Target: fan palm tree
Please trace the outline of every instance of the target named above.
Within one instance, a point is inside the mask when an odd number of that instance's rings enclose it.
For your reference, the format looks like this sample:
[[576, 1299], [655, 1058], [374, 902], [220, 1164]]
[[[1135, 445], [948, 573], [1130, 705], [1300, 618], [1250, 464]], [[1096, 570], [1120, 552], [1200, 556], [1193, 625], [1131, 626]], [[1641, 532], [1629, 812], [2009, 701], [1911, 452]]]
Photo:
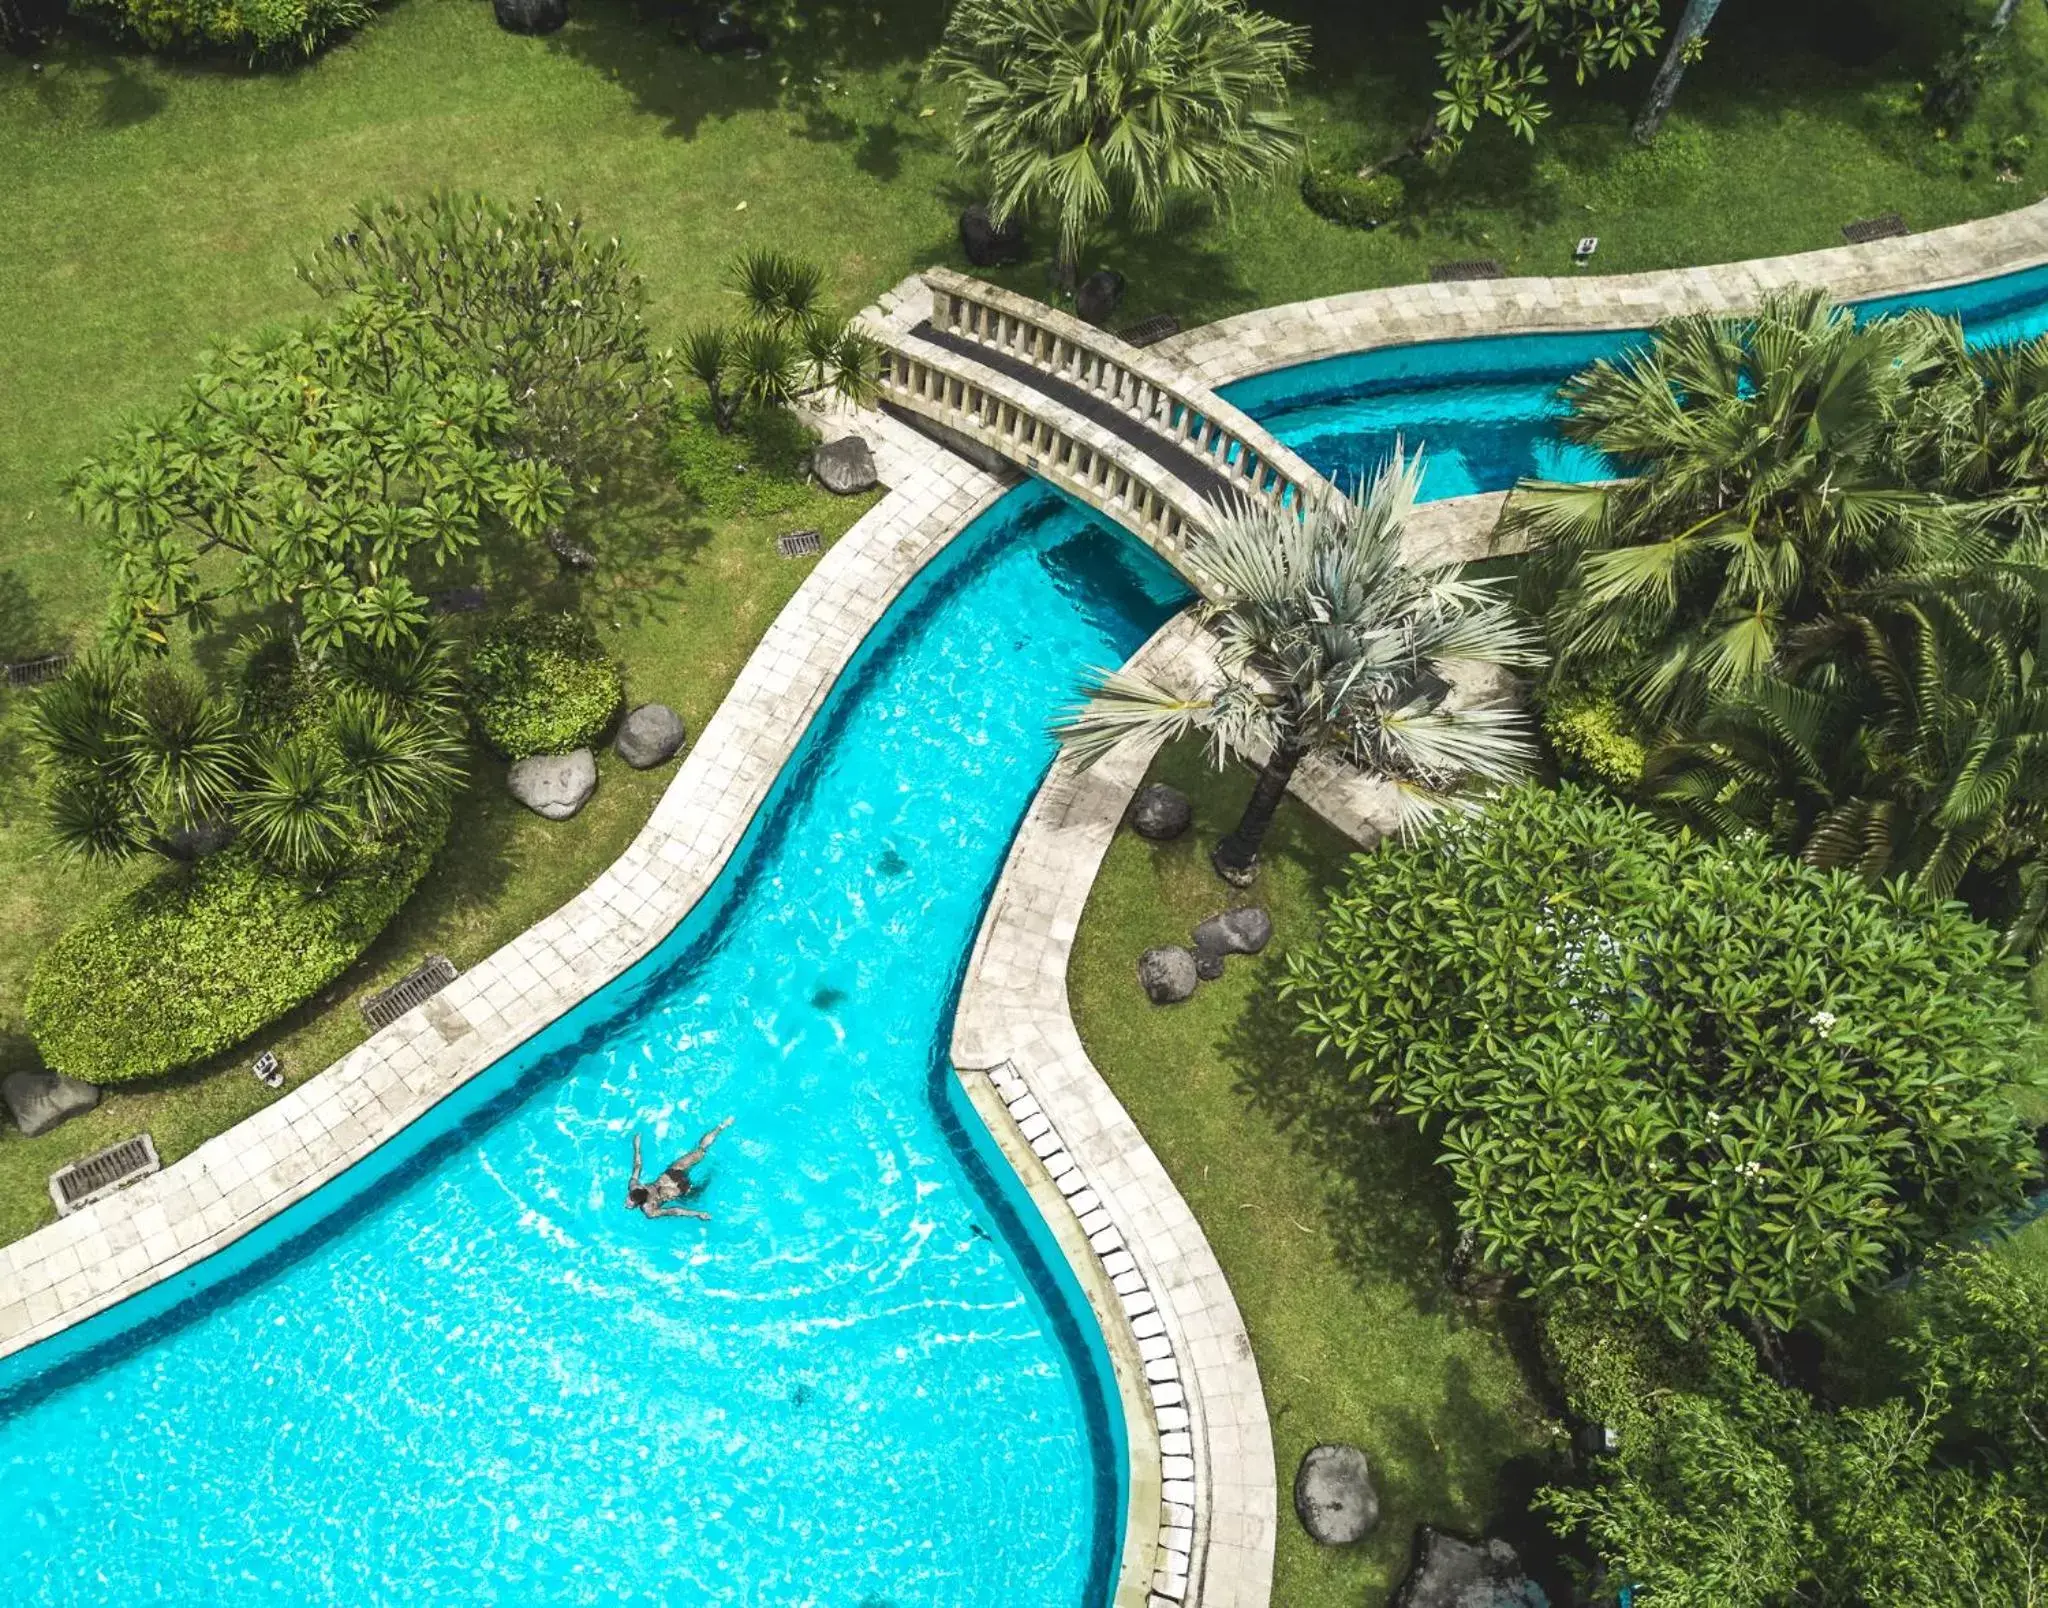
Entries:
[[1894, 437], [1914, 394], [1943, 364], [1938, 321], [1915, 315], [1860, 324], [1817, 292], [1772, 299], [1752, 317], [1687, 316], [1659, 325], [1649, 346], [1592, 366], [1565, 386], [1564, 435], [1608, 454], [1625, 480], [1585, 485], [1525, 481], [1511, 500], [1505, 523], [1530, 538], [1524, 600], [1545, 618], [1561, 670], [1575, 663], [1621, 667], [1654, 720], [1696, 717], [1713, 697], [1767, 674], [1788, 631], [1831, 615], [1875, 580], [1956, 556], [1959, 523], [1936, 493], [1912, 488], [1895, 460]]
[[2009, 612], [1993, 589], [1947, 582], [1908, 587], [1804, 636], [1783, 675], [1753, 683], [1716, 704], [1694, 737], [1653, 757], [1647, 780], [1680, 815], [1715, 833], [1763, 830], [1812, 865], [1852, 869], [1873, 882], [1901, 875], [1941, 898], [1953, 895], [1973, 867], [2037, 860], [2048, 835], [2048, 679], [2033, 647], [2015, 651]]
[[1102, 672], [1086, 691], [1089, 699], [1055, 728], [1065, 745], [1087, 765], [1129, 740], [1157, 742], [1198, 730], [1207, 737], [1214, 763], [1233, 753], [1258, 763], [1258, 778], [1241, 820], [1211, 856], [1218, 873], [1234, 883], [1251, 880], [1266, 831], [1296, 769], [1311, 754], [1330, 751], [1395, 780], [1414, 816], [1439, 808], [1469, 775], [1504, 782], [1523, 773], [1532, 754], [1527, 723], [1518, 710], [1445, 708], [1450, 669], [1460, 661], [1531, 667], [1542, 661], [1535, 639], [1485, 583], [1462, 580], [1456, 565], [1407, 566], [1400, 554], [1401, 531], [1420, 482], [1421, 463], [1395, 454], [1357, 505], [1332, 494], [1289, 509], [1243, 498], [1219, 510], [1199, 549], [1217, 591], [1196, 613], [1218, 636], [1221, 683], [1196, 699], [1177, 698], [1133, 674]]
[[1144, 230], [1159, 227], [1175, 194], [1217, 198], [1237, 187], [1264, 181], [1294, 162], [1301, 142], [1285, 110], [1288, 78], [1303, 62], [1304, 32], [1231, 0], [958, 0], [933, 63], [935, 73], [965, 90], [965, 109], [957, 146], [961, 159], [991, 175], [991, 214], [997, 224], [1045, 207], [1057, 217], [1059, 266], [1068, 280], [1089, 233], [1119, 209]]

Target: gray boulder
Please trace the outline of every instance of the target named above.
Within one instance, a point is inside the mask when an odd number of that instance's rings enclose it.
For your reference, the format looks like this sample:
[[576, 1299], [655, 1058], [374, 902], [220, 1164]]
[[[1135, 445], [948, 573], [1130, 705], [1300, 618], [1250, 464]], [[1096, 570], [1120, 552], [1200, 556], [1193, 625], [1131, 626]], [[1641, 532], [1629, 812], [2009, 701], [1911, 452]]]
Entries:
[[97, 1106], [102, 1091], [96, 1086], [55, 1072], [39, 1070], [19, 1070], [0, 1080], [0, 1102], [25, 1137], [36, 1137], [72, 1117]]
[[1175, 788], [1162, 784], [1151, 784], [1139, 790], [1126, 815], [1130, 825], [1139, 835], [1154, 841], [1172, 840], [1187, 831], [1192, 822], [1192, 805], [1186, 795]]
[[182, 860], [195, 861], [218, 852], [229, 844], [235, 836], [235, 828], [232, 822], [223, 820], [202, 823], [175, 829], [168, 834], [166, 841], [173, 855]]
[[1262, 952], [1272, 938], [1273, 926], [1269, 915], [1260, 907], [1241, 907], [1207, 918], [1195, 928], [1193, 936], [1197, 953], [1212, 953], [1219, 957], [1231, 954], [1256, 954]]
[[1294, 1485], [1294, 1504], [1299, 1519], [1311, 1538], [1325, 1546], [1354, 1545], [1372, 1531], [1379, 1519], [1379, 1503], [1365, 1453], [1357, 1447], [1340, 1444], [1318, 1444], [1307, 1453], [1299, 1467]]
[[811, 454], [811, 472], [826, 489], [841, 496], [869, 490], [879, 482], [872, 451], [862, 436], [850, 435], [820, 445]]
[[526, 34], [546, 34], [560, 29], [566, 22], [568, 15], [568, 0], [494, 0], [494, 12], [499, 25], [508, 31]]
[[1137, 964], [1138, 978], [1148, 997], [1157, 1005], [1184, 1001], [1194, 993], [1199, 981], [1194, 953], [1178, 945], [1149, 949], [1140, 958]]
[[1419, 1527], [1413, 1566], [1390, 1603], [1390, 1608], [1549, 1608], [1549, 1600], [1540, 1586], [1527, 1577], [1513, 1548], [1499, 1538], [1476, 1542], [1423, 1525]]
[[587, 747], [566, 754], [535, 756], [520, 760], [511, 765], [506, 783], [514, 798], [549, 820], [565, 820], [575, 815], [595, 792], [597, 777], [594, 756]]
[[656, 702], [635, 707], [622, 721], [615, 740], [615, 751], [624, 762], [636, 769], [646, 769], [665, 762], [682, 747], [686, 734], [682, 719], [668, 706]]
[[1082, 281], [1076, 294], [1076, 311], [1079, 317], [1092, 324], [1103, 325], [1115, 312], [1121, 300], [1125, 286], [1124, 276], [1113, 270], [1104, 269], [1094, 272]]

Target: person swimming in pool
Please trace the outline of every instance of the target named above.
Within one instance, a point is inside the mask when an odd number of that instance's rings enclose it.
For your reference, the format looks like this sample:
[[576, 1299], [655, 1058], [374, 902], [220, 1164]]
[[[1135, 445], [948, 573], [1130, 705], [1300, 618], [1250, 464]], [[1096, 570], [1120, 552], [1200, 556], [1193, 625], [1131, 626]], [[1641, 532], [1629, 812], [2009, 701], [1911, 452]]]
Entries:
[[687, 1217], [709, 1222], [711, 1214], [678, 1204], [699, 1192], [702, 1186], [692, 1184], [691, 1170], [704, 1160], [716, 1139], [733, 1121], [728, 1117], [700, 1138], [695, 1148], [673, 1162], [650, 1183], [642, 1183], [642, 1155], [640, 1137], [636, 1132], [633, 1141], [633, 1165], [627, 1193], [627, 1204], [642, 1211], [648, 1217]]

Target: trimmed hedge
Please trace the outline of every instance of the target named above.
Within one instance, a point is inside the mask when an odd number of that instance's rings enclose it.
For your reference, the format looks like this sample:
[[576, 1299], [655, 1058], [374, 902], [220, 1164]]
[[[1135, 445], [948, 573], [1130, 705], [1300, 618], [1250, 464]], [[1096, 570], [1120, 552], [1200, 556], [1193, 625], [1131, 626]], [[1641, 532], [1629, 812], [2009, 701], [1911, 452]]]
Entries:
[[621, 667], [605, 653], [590, 622], [579, 614], [521, 614], [488, 632], [473, 651], [472, 666], [476, 724], [485, 740], [508, 760], [569, 751], [592, 744], [613, 720], [625, 698]]
[[1359, 159], [1341, 155], [1332, 161], [1312, 157], [1303, 171], [1300, 189], [1305, 204], [1314, 212], [1328, 220], [1348, 227], [1373, 229], [1399, 215], [1406, 198], [1405, 184], [1392, 173], [1379, 173], [1367, 178], [1358, 177]]
[[241, 53], [252, 60], [310, 55], [336, 35], [361, 26], [375, 14], [371, 0], [73, 0], [73, 9], [80, 15], [95, 18], [157, 50], [225, 49]]
[[167, 1074], [205, 1060], [248, 1038], [328, 985], [366, 949], [407, 901], [446, 835], [445, 818], [409, 842], [372, 845], [320, 892], [270, 871], [239, 843], [184, 869], [174, 869], [102, 907], [63, 935], [36, 962], [25, 1004], [27, 1023], [45, 1063], [59, 1071], [103, 1086]]

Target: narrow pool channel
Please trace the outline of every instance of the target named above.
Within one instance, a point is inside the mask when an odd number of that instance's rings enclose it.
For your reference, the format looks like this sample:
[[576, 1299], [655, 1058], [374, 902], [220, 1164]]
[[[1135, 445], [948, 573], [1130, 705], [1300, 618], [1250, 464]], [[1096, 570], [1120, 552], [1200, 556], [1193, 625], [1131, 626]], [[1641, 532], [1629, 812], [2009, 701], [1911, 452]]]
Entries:
[[[655, 955], [467, 1087], [364, 1164], [199, 1268], [0, 1365], [0, 1600], [24, 1608], [140, 1602], [210, 1605], [756, 1605], [760, 1608], [1097, 1608], [1109, 1598], [1124, 1501], [1121, 1426], [1098, 1333], [1013, 1180], [960, 1105], [944, 1059], [957, 983], [1006, 849], [1053, 753], [1046, 725], [1086, 669], [1123, 660], [1190, 595], [1152, 555], [1036, 485], [1004, 497], [915, 582], [859, 653], [711, 895]], [[1243, 382], [1226, 392], [1326, 473], [1347, 482], [1401, 440], [1428, 453], [1427, 497], [1506, 488], [1521, 474], [1586, 478], [1606, 466], [1555, 441], [1555, 387], [1577, 366], [1642, 338], [1627, 332], [1438, 343], [1327, 360]], [[654, 1171], [726, 1116], [735, 1119], [708, 1166], [710, 1224], [646, 1220], [622, 1204], [633, 1133]], [[1962, 315], [1976, 339], [2048, 330], [2048, 269], [1915, 299]]]

